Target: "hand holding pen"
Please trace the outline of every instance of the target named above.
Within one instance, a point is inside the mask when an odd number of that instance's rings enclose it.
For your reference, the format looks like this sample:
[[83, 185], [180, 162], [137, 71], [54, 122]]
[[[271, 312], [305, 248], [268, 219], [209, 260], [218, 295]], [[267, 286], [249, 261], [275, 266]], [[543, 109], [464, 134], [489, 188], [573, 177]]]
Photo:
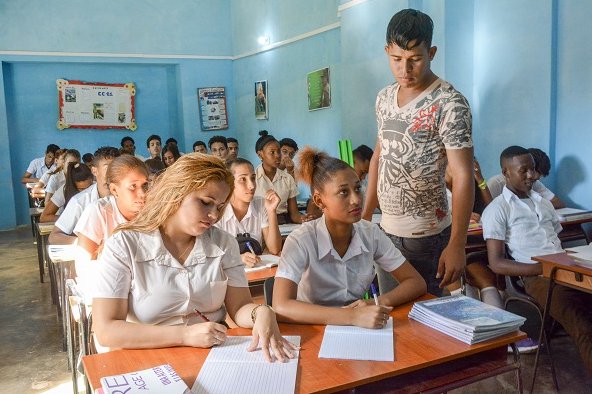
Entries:
[[261, 259], [255, 252], [250, 242], [246, 241], [246, 247], [248, 248], [250, 252], [248, 252], [241, 254], [241, 259], [246, 266], [250, 268], [254, 267], [255, 265], [261, 261]]

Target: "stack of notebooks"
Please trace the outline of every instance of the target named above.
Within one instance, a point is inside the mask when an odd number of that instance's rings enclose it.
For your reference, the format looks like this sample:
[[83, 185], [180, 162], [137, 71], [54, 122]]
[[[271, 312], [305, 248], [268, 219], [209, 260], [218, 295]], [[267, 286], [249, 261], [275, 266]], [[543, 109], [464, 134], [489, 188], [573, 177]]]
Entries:
[[561, 222], [570, 221], [583, 220], [587, 219], [592, 218], [592, 211], [573, 208], [563, 208], [555, 210]]
[[460, 295], [440, 298], [439, 299], [416, 302], [410, 312], [409, 317], [468, 344], [474, 344], [504, 335], [518, 330], [526, 319], [522, 317], [465, 296]]

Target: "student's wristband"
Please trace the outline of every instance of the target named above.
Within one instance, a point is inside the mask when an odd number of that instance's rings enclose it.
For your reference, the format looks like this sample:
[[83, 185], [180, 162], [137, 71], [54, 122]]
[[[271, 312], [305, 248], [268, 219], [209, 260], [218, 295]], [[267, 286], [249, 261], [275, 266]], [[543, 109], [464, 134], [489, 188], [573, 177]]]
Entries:
[[484, 178], [483, 181], [481, 181], [478, 185], [479, 189], [484, 190], [487, 188], [487, 182]]
[[251, 314], [251, 319], [253, 324], [255, 324], [257, 314], [256, 312], [258, 308], [262, 307], [266, 307], [270, 309], [275, 315], [275, 311], [271, 306], [264, 304], [258, 304], [252, 309]]

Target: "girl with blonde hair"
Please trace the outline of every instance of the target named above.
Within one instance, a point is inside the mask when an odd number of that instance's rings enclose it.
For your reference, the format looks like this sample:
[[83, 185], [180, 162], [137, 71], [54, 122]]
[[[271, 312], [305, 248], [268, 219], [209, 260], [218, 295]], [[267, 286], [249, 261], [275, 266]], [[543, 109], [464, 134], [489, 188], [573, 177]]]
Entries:
[[281, 337], [273, 310], [269, 307], [252, 303], [236, 239], [229, 234], [213, 226], [226, 205], [233, 188], [233, 179], [222, 160], [210, 155], [191, 153], [183, 156], [162, 174], [147, 195], [144, 208], [135, 219], [119, 226], [105, 244], [99, 262], [93, 304], [93, 324], [99, 343], [103, 346], [119, 348], [155, 348], [175, 346], [209, 347], [223, 343], [226, 338], [226, 326], [222, 324], [227, 313], [240, 327], [253, 327], [252, 351], [260, 344], [267, 360], [273, 360], [272, 356], [283, 361], [293, 357], [294, 346]]

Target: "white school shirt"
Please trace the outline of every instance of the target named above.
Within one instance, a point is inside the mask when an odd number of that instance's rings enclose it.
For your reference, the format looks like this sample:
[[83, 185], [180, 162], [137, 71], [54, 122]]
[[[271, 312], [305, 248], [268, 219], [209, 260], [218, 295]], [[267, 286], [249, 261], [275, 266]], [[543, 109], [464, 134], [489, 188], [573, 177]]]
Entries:
[[94, 298], [119, 298], [128, 299], [128, 321], [156, 325], [190, 324], [204, 322], [198, 317], [186, 317], [197, 309], [213, 321], [220, 322], [225, 319], [226, 313], [224, 302], [227, 286], [247, 288], [248, 284], [236, 239], [219, 228], [213, 227], [197, 238], [195, 244], [183, 266], [165, 248], [159, 230], [148, 233], [127, 230], [115, 232], [106, 242], [98, 262], [98, 273], [95, 282]]
[[276, 214], [282, 214], [288, 212], [288, 207], [287, 203], [288, 199], [296, 197], [299, 193], [296, 183], [293, 177], [285, 171], [278, 168], [272, 181], [266, 176], [262, 165], [259, 165], [256, 170], [256, 186], [255, 196], [261, 197], [265, 197], [268, 190], [272, 189], [277, 193], [280, 198], [280, 202], [276, 210]]
[[87, 205], [99, 199], [97, 185], [95, 182], [93, 185], [72, 197], [57, 220], [55, 224], [62, 232], [69, 235], [73, 234], [76, 225], [82, 213]]
[[58, 208], [56, 215], [61, 215], [64, 209], [65, 203], [64, 185], [63, 187], [58, 188], [52, 196], [50, 200], [55, 204]]
[[[501, 194], [506, 183], [505, 178], [503, 174], [499, 174], [492, 177], [487, 180], [487, 185], [493, 198], [495, 198]], [[532, 190], [538, 193], [542, 197], [547, 200], [552, 200], [556, 195], [551, 191], [541, 182], [538, 180], [532, 184]]]
[[283, 247], [276, 276], [290, 280], [298, 285], [297, 299], [308, 303], [332, 306], [343, 306], [361, 298], [368, 289], [375, 275], [374, 263], [391, 273], [405, 262], [405, 258], [384, 233], [376, 224], [363, 220], [353, 224], [352, 240], [343, 258], [334, 249], [326, 225], [324, 216], [318, 219], [304, 223], [289, 235]]
[[49, 179], [45, 187], [46, 194], [47, 193], [55, 193], [60, 187], [64, 186], [66, 179], [64, 174], [63, 171], [61, 171], [57, 173], [52, 175]]
[[239, 222], [230, 203], [227, 205], [221, 219], [214, 225], [234, 236], [240, 233], [249, 233], [252, 238], [255, 238], [263, 247], [262, 229], [268, 227], [268, 213], [264, 206], [264, 199], [259, 197], [254, 197], [249, 206], [247, 212], [241, 221]]
[[523, 263], [538, 263], [530, 258], [536, 256], [563, 252], [560, 241], [557, 235], [562, 229], [557, 214], [551, 203], [532, 190], [529, 194], [530, 199], [534, 204], [534, 210], [511, 191], [504, 186], [502, 194], [494, 199], [485, 209], [481, 218], [484, 240], [491, 239], [504, 241], [511, 256], [517, 261]]
[[45, 156], [33, 159], [30, 163], [26, 171], [28, 173], [32, 175], [30, 177], [40, 179], [47, 171], [51, 171], [55, 170], [56, 166], [55, 161], [50, 167], [46, 167], [45, 162]]
[[116, 199], [110, 195], [97, 200], [87, 206], [82, 213], [79, 220], [74, 229], [74, 234], [78, 236], [82, 234], [94, 242], [99, 245], [112, 234], [113, 230], [120, 224], [128, 222], [120, 212], [116, 204]]

